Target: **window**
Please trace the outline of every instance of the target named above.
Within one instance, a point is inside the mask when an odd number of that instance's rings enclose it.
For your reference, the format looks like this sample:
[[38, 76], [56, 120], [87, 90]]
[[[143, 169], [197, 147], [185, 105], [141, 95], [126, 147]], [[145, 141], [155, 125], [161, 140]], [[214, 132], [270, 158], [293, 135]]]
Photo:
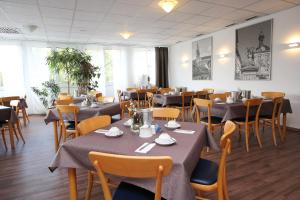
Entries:
[[114, 79], [113, 72], [115, 67], [117, 69], [120, 64], [120, 50], [104, 50], [104, 59], [105, 77], [105, 82], [108, 83], [112, 83]]

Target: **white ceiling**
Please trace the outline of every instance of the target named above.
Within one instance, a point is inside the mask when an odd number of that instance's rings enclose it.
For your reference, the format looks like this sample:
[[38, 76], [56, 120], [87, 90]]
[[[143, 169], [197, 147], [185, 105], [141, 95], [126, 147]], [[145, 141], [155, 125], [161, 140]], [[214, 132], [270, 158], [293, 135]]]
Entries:
[[[23, 34], [17, 35], [0, 35], [2, 39], [13, 39], [45, 41], [81, 43], [121, 44], [128, 45], [144, 45], [148, 46], [173, 44], [179, 41], [187, 40], [192, 38], [199, 34], [206, 34], [223, 28], [228, 25], [235, 23], [240, 23], [253, 16], [262, 16], [293, 7], [300, 4], [300, 0], [178, 0], [178, 5], [171, 13], [167, 14], [158, 6], [158, 0], [0, 0], [0, 26], [7, 26], [19, 28]], [[123, 31], [127, 31], [135, 33], [130, 39], [126, 40], [120, 37], [119, 33]], [[29, 25], [37, 25], [38, 29], [31, 34], [24, 26]]]

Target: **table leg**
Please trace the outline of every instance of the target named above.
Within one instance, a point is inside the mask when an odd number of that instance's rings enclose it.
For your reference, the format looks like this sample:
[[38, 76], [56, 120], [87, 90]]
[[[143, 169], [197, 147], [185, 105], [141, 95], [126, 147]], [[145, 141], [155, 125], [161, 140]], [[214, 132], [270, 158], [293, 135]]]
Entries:
[[11, 149], [15, 149], [15, 146], [13, 132], [13, 127], [11, 123], [9, 122], [8, 124], [9, 128], [9, 132], [11, 147]]
[[286, 128], [287, 118], [286, 113], [283, 113], [283, 135], [282, 138], [284, 142], [286, 138]]
[[68, 168], [68, 174], [69, 182], [69, 186], [70, 200], [77, 200], [77, 188], [76, 173], [76, 169], [74, 168]]
[[55, 150], [57, 153], [59, 145], [58, 138], [58, 132], [57, 125], [58, 125], [57, 121], [53, 121], [54, 136], [54, 137]]
[[22, 114], [24, 126], [26, 126], [26, 111], [24, 110], [25, 108], [22, 109]]

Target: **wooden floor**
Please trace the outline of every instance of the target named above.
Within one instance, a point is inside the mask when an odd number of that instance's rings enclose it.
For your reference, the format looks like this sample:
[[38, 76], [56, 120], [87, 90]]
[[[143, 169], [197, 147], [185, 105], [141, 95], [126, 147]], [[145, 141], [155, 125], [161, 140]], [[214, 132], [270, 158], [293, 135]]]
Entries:
[[[266, 199], [275, 200], [291, 199], [300, 200], [300, 133], [289, 131], [286, 143], [275, 148], [272, 144], [269, 130], [263, 134], [263, 148], [260, 149], [254, 137], [251, 138], [250, 152], [246, 154], [243, 141], [240, 144], [235, 136], [233, 139], [233, 148], [228, 160], [228, 181], [230, 198], [234, 200]], [[61, 200], [68, 199], [68, 183], [66, 174], [66, 170], [56, 170], [53, 174], [48, 170], [48, 166], [54, 156], [54, 151], [52, 125], [45, 125], [42, 117], [35, 116], [31, 116], [31, 120], [30, 125], [22, 129], [27, 143], [24, 146], [21, 141], [17, 143], [17, 147], [15, 151], [8, 150], [6, 153], [1, 138], [0, 145], [0, 200], [12, 200], [16, 199], [21, 200], [45, 200], [49, 199], [56, 200]], [[84, 194], [86, 187], [86, 171], [78, 171], [78, 181], [79, 199], [84, 199]], [[95, 185], [92, 199], [101, 199], [101, 190], [99, 185]], [[219, 154], [211, 152], [204, 157], [217, 161]], [[208, 198], [216, 199], [216, 194], [205, 194]], [[219, 136], [217, 133], [214, 137], [219, 141]]]

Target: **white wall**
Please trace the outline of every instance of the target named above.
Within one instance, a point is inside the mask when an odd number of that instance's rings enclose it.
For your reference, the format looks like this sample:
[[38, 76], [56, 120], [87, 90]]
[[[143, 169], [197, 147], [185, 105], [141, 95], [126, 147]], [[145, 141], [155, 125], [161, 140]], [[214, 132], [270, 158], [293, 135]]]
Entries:
[[[261, 91], [284, 91], [292, 104], [293, 114], [288, 114], [288, 126], [296, 128], [300, 128], [300, 48], [288, 49], [287, 44], [294, 40], [300, 41], [300, 6], [291, 9], [260, 18], [241, 24], [207, 35], [203, 36], [184, 42], [169, 47], [169, 72], [170, 84], [172, 87], [179, 86], [186, 86], [192, 90], [199, 90], [206, 87], [211, 87], [219, 91], [237, 90], [237, 88], [252, 90], [252, 94], [256, 95], [260, 95]], [[272, 72], [272, 81], [238, 81], [234, 80], [235, 57], [235, 29], [264, 21], [273, 18]], [[192, 41], [208, 37], [213, 35], [213, 80], [209, 81], [192, 81]], [[219, 58], [218, 55], [225, 51], [229, 52], [229, 56], [225, 58]]]

